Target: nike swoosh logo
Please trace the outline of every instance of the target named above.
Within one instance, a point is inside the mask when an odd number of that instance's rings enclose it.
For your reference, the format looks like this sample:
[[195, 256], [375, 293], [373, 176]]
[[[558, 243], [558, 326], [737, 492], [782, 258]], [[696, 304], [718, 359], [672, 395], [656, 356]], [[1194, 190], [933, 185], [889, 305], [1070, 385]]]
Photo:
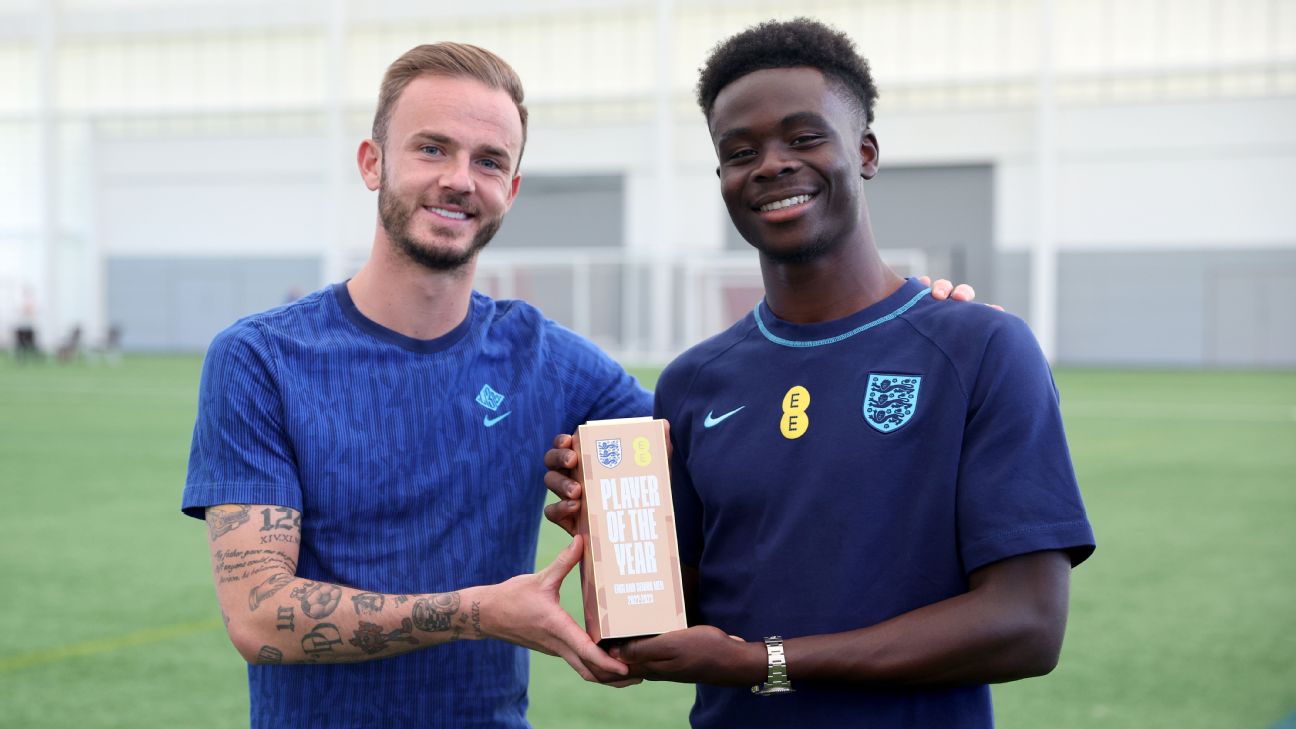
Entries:
[[745, 404], [718, 417], [713, 417], [713, 411], [708, 412], [704, 419], [704, 427], [709, 429], [730, 417], [745, 408]]
[[483, 423], [484, 427], [492, 427], [510, 415], [512, 411], [510, 411], [496, 417], [484, 416]]

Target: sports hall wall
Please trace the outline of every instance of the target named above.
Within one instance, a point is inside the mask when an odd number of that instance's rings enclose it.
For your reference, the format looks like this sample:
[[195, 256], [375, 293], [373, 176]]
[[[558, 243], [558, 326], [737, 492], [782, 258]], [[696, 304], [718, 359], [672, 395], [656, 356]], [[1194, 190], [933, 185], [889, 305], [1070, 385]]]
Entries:
[[[720, 201], [706, 127], [690, 98], [697, 67], [713, 40], [761, 19], [791, 14], [775, 3], [560, 2], [541, 8], [518, 2], [486, 2], [434, 21], [419, 3], [266, 4], [192, 0], [185, 7], [142, 0], [67, 0], [0, 5], [0, 285], [0, 333], [34, 315], [48, 347], [79, 324], [93, 340], [119, 325], [128, 350], [197, 351], [223, 323], [350, 275], [372, 242], [376, 198], [359, 183], [353, 154], [368, 128], [381, 67], [412, 44], [447, 37], [482, 43], [514, 62], [527, 85], [532, 120], [519, 200], [482, 260], [478, 284], [494, 294], [524, 296], [627, 359], [661, 359], [723, 322], [702, 325], [688, 275], [746, 267], [748, 289], [754, 259], [733, 231]], [[1296, 280], [1296, 96], [1296, 5], [1253, 0], [1231, 2], [934, 0], [915, 3], [814, 1], [799, 10], [845, 27], [872, 61], [881, 92], [875, 124], [883, 167], [866, 189], [880, 246], [931, 273], [974, 283], [981, 298], [1031, 316], [1031, 252], [1040, 236], [1038, 10], [1052, 4], [1056, 13], [1056, 100], [1052, 122], [1057, 362], [1082, 365], [1296, 367], [1295, 309], [1278, 299]]]

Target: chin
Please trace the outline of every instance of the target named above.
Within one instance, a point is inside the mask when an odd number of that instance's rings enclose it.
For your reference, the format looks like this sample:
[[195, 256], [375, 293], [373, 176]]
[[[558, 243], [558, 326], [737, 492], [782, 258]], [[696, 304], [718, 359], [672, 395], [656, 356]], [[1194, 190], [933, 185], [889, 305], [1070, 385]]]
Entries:
[[821, 240], [815, 240], [808, 243], [804, 242], [791, 243], [783, 245], [766, 241], [752, 242], [749, 237], [748, 242], [765, 257], [777, 263], [798, 264], [811, 262], [830, 252], [834, 247], [831, 243]]
[[408, 238], [397, 239], [397, 246], [409, 259], [426, 268], [439, 271], [449, 271], [459, 269], [471, 262], [480, 249], [469, 241], [459, 245], [447, 245], [441, 242], [414, 241]]

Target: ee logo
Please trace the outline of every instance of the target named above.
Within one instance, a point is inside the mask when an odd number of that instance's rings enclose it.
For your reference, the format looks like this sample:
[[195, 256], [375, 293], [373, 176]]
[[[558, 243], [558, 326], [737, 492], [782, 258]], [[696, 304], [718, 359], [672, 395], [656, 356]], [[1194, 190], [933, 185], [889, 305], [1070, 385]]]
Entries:
[[649, 440], [643, 436], [635, 438], [632, 442], [632, 448], [634, 452], [634, 461], [637, 466], [646, 466], [652, 463]]
[[784, 437], [788, 439], [796, 439], [804, 435], [808, 429], [810, 421], [806, 411], [810, 404], [810, 394], [805, 387], [798, 385], [789, 389], [783, 398], [782, 405], [783, 414], [780, 421], [780, 429]]

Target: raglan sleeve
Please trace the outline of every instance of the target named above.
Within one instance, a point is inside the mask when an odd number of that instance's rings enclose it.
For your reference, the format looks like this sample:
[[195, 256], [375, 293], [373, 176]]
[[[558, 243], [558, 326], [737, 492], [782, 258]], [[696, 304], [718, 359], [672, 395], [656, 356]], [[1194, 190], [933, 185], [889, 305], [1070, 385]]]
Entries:
[[302, 510], [301, 488], [292, 445], [285, 426], [282, 397], [274, 376], [274, 361], [262, 335], [251, 323], [239, 322], [217, 335], [206, 353], [199, 387], [198, 410], [191, 444], [186, 482], [182, 498], [182, 512], [202, 520], [207, 506], [222, 504], [268, 504]]
[[576, 426], [591, 420], [648, 416], [652, 408], [652, 395], [619, 364], [590, 341], [553, 323], [549, 323], [553, 345], [551, 350], [556, 358], [557, 371], [565, 393], [566, 422], [573, 431]]
[[968, 394], [969, 401], [957, 487], [959, 546], [966, 573], [1012, 556], [1047, 550], [1064, 550], [1076, 566], [1093, 552], [1096, 542], [1083, 504], [1066, 441], [1057, 389], [1049, 366], [1029, 328], [1018, 317], [1002, 316], [989, 337]]

